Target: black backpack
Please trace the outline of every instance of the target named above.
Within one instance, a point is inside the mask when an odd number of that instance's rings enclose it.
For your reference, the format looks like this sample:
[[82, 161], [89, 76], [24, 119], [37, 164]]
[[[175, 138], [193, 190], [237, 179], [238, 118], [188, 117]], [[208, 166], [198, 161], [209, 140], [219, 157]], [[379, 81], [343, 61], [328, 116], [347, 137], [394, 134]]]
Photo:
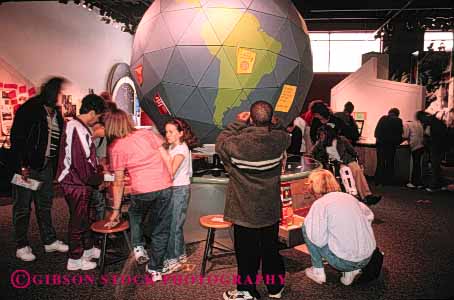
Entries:
[[362, 272], [360, 276], [357, 281], [357, 283], [367, 283], [372, 281], [378, 278], [381, 272], [382, 267], [384, 258], [384, 253], [380, 251], [381, 250], [377, 247], [374, 251], [369, 262], [362, 270]]

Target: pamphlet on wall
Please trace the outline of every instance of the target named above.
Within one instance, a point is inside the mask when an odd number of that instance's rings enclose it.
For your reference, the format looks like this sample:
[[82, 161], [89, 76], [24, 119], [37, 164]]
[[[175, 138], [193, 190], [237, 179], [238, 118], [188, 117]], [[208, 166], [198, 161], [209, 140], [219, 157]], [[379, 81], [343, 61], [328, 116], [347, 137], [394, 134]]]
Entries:
[[39, 181], [34, 179], [29, 178], [26, 180], [23, 179], [21, 175], [17, 174], [14, 174], [11, 183], [31, 190], [36, 191], [41, 187], [42, 183], [42, 182]]

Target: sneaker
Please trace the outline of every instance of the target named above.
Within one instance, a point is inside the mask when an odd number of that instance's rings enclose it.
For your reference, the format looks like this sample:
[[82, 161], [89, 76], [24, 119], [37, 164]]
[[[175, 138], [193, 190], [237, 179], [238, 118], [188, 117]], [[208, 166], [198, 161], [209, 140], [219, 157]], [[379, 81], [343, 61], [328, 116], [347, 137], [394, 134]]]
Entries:
[[363, 200], [364, 204], [369, 205], [374, 205], [378, 203], [381, 200], [382, 196], [378, 195], [367, 195]]
[[79, 258], [81, 259], [68, 259], [67, 266], [67, 270], [71, 271], [84, 270], [91, 270], [96, 268], [97, 264], [88, 260], [83, 257]]
[[153, 282], [162, 281], [162, 273], [154, 270], [149, 269], [147, 264], [145, 268], [146, 273], [150, 274]]
[[415, 185], [411, 183], [407, 183], [406, 186], [407, 187], [413, 189], [417, 187]]
[[319, 268], [309, 267], [311, 268], [306, 268], [304, 272], [305, 272], [306, 276], [313, 280], [314, 281], [319, 284], [322, 284], [326, 282], [326, 275], [323, 268]]
[[45, 245], [44, 244], [45, 252], [56, 252], [54, 251], [65, 253], [66, 251], [67, 253], [69, 249], [68, 245], [64, 244], [62, 241], [56, 240], [56, 241], [49, 245]]
[[188, 259], [186, 254], [181, 255], [178, 259], [178, 260], [180, 264], [184, 264], [188, 262]]
[[276, 299], [280, 299], [282, 298], [282, 294], [284, 290], [285, 287], [282, 287], [282, 288], [278, 293], [274, 294], [269, 293], [268, 296], [270, 298]]
[[95, 259], [99, 259], [101, 252], [102, 251], [98, 248], [94, 247], [93, 248], [86, 250], [84, 250], [83, 255], [84, 258], [88, 260]]
[[182, 265], [175, 259], [171, 259], [173, 260], [168, 260], [164, 263], [164, 267], [162, 271], [162, 274], [167, 275], [176, 272], [180, 271], [182, 269]]
[[146, 250], [145, 250], [143, 246], [137, 246], [135, 247], [134, 248], [134, 255], [136, 260], [138, 264], [143, 264], [149, 261], [149, 257]]
[[256, 298], [251, 295], [248, 291], [243, 291], [234, 290], [230, 291], [227, 291], [223, 293], [223, 299], [226, 300], [256, 300]]
[[361, 273], [361, 271], [360, 269], [349, 272], [342, 272], [343, 275], [342, 276], [340, 279], [341, 283], [347, 286], [351, 285], [356, 277]]
[[22, 260], [22, 261], [26, 261], [28, 262], [33, 261], [37, 258], [36, 257], [32, 252], [32, 249], [28, 246], [21, 248], [16, 250], [16, 257]]

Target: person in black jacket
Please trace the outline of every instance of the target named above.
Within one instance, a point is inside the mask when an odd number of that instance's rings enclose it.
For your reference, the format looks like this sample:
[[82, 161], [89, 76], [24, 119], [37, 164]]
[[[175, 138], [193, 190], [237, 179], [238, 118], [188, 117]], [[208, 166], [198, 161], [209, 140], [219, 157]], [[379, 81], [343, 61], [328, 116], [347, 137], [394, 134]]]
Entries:
[[266, 282], [270, 298], [281, 298], [284, 286], [285, 270], [283, 259], [279, 253], [278, 242], [279, 223], [281, 216], [280, 181], [282, 162], [285, 156], [285, 151], [290, 143], [290, 138], [284, 127], [278, 122], [272, 122], [273, 108], [268, 102], [258, 101], [251, 106], [250, 112], [245, 112], [238, 114], [236, 122], [230, 124], [219, 134], [216, 144], [216, 151], [220, 156], [229, 175], [229, 182], [227, 187], [224, 219], [233, 223], [234, 233], [234, 246], [237, 260], [239, 280], [237, 284], [237, 289], [232, 291], [226, 291], [223, 295], [224, 300], [248, 299], [252, 300], [261, 297], [256, 288], [256, 279], [260, 264], [263, 278], [269, 277], [276, 279], [272, 282]]
[[377, 166], [375, 176], [375, 184], [392, 184], [394, 175], [394, 161], [396, 152], [403, 139], [403, 125], [402, 121], [399, 117], [400, 111], [396, 108], [389, 109], [388, 115], [381, 117], [375, 129], [376, 146], [377, 156]]
[[334, 116], [344, 121], [348, 129], [349, 134], [351, 135], [351, 139], [350, 141], [352, 145], [356, 144], [360, 137], [358, 126], [355, 119], [354, 119], [352, 115], [354, 110], [354, 106], [352, 102], [349, 101], [345, 103], [343, 111], [335, 113]]
[[317, 133], [319, 128], [323, 125], [327, 125], [332, 127], [335, 131], [337, 136], [343, 136], [347, 138], [350, 142], [357, 139], [358, 132], [354, 133], [345, 123], [344, 121], [334, 115], [326, 105], [326, 104], [320, 102], [314, 104], [311, 109], [314, 116], [310, 130], [310, 135], [312, 143], [315, 144], [317, 141]]
[[428, 148], [430, 156], [432, 176], [429, 185], [426, 190], [430, 192], [439, 189], [445, 185], [445, 183], [441, 176], [441, 160], [444, 153], [448, 144], [448, 131], [447, 127], [444, 122], [440, 120], [434, 116], [422, 111], [418, 111], [416, 115], [417, 120], [419, 120], [423, 125], [423, 127], [428, 134], [425, 137], [424, 145]]
[[35, 202], [35, 210], [41, 237], [46, 252], [67, 252], [69, 247], [57, 239], [55, 230], [52, 224], [51, 214], [53, 195], [53, 182], [60, 142], [60, 137], [63, 126], [63, 118], [57, 104], [59, 99], [62, 95], [61, 90], [66, 80], [58, 77], [53, 77], [42, 86], [40, 94], [30, 99], [20, 107], [15, 116], [11, 132], [11, 147], [14, 158], [12, 162], [15, 172], [22, 175], [24, 179], [31, 178], [42, 182], [41, 187], [36, 191], [17, 186], [13, 186], [13, 219], [14, 233], [17, 246], [16, 257], [24, 261], [32, 261], [36, 259], [30, 247], [27, 237], [32, 198]]

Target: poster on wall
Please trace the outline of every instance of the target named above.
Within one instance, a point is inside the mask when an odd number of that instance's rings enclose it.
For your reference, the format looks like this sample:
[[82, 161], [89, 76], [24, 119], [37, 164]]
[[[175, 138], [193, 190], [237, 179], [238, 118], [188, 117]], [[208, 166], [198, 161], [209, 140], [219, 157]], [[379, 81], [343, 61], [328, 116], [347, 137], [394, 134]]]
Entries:
[[27, 86], [22, 84], [13, 83], [7, 82], [2, 82], [0, 86], [0, 124], [1, 128], [0, 132], [0, 136], [5, 135], [9, 135], [12, 125], [15, 113], [23, 103], [25, 103], [29, 98], [31, 89], [34, 93], [34, 87], [27, 88]]

